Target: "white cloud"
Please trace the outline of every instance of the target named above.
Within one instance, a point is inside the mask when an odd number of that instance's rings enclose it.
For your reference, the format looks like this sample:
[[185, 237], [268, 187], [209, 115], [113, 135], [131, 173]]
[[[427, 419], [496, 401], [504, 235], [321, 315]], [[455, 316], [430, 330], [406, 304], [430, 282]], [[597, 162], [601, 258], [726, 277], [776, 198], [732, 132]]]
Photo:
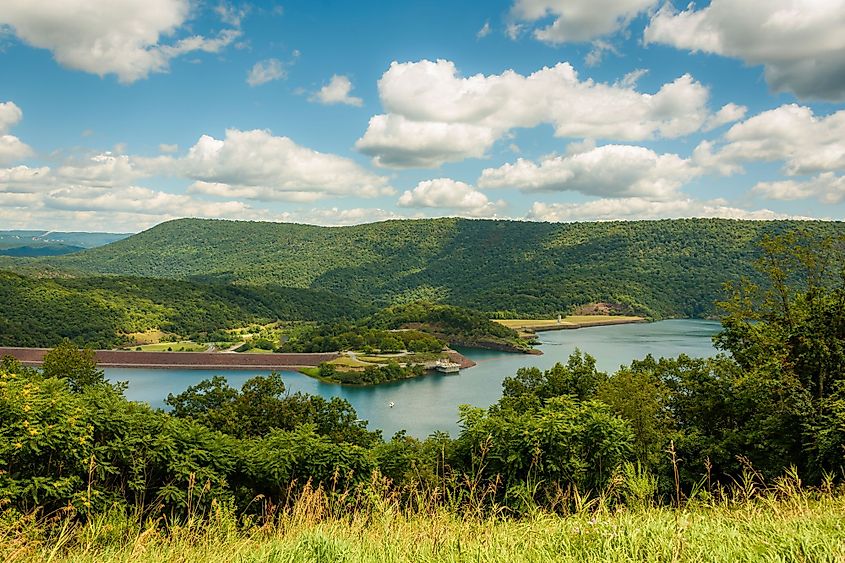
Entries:
[[482, 26], [476, 34], [476, 39], [481, 39], [487, 36], [491, 33], [492, 29], [490, 25], [489, 21], [485, 21], [484, 25]]
[[[35, 168], [20, 166], [0, 170], [0, 217], [4, 225], [58, 229], [77, 228], [83, 222], [87, 229], [117, 230], [123, 232], [145, 228], [164, 220], [180, 217], [198, 217], [244, 219], [260, 219], [269, 217], [268, 213], [238, 201], [205, 201], [186, 194], [176, 194], [123, 183], [132, 179], [120, 171], [124, 156], [111, 160], [111, 155], [100, 155], [91, 159], [91, 163], [68, 166], [55, 170], [45, 167]], [[106, 177], [109, 170], [116, 172], [113, 178]]]
[[78, 211], [96, 211], [105, 212], [116, 211], [143, 214], [190, 217], [208, 217], [212, 218], [254, 216], [247, 204], [236, 201], [216, 202], [198, 200], [188, 195], [169, 193], [136, 186], [129, 186], [118, 190], [107, 190], [83, 187], [63, 188], [52, 191], [45, 195], [44, 205], [51, 208]]
[[423, 61], [408, 63], [393, 63], [379, 81], [379, 94], [387, 114], [371, 117], [368, 129], [355, 145], [358, 150], [373, 157], [378, 165], [401, 167], [434, 167], [443, 163], [483, 156], [493, 143], [513, 128], [552, 124], [558, 137], [585, 137], [631, 141], [661, 137], [676, 138], [700, 129], [711, 116], [707, 108], [709, 91], [687, 74], [664, 85], [654, 94], [642, 93], [627, 85], [597, 83], [591, 80], [581, 80], [571, 64], [564, 63], [524, 76], [510, 70], [497, 75], [461, 77], [452, 61]]
[[473, 216], [490, 216], [504, 206], [504, 202], [491, 202], [486, 195], [463, 182], [447, 178], [439, 178], [419, 182], [415, 188], [404, 192], [397, 203], [400, 207], [423, 208], [443, 208], [459, 210]]
[[6, 134], [13, 126], [20, 122], [23, 116], [22, 110], [14, 103], [10, 101], [0, 103], [0, 164], [6, 164], [18, 161], [33, 155], [32, 149], [18, 138], [12, 135]]
[[21, 141], [17, 137], [10, 135], [0, 135], [0, 164], [5, 164], [19, 161], [34, 154], [30, 147]]
[[513, 22], [511, 22], [506, 26], [505, 30], [505, 34], [510, 40], [516, 41], [525, 29], [523, 25]]
[[128, 155], [115, 155], [109, 152], [96, 155], [81, 163], [66, 164], [55, 170], [54, 175], [59, 182], [96, 188], [110, 188], [127, 186], [136, 180], [145, 176], [145, 173], [137, 169]]
[[0, 193], [4, 194], [15, 193], [35, 193], [43, 190], [53, 182], [49, 167], [44, 167], [34, 168], [21, 165], [10, 168], [0, 168]]
[[630, 20], [655, 5], [657, 0], [516, 0], [511, 11], [513, 16], [521, 21], [532, 22], [544, 21], [548, 18], [553, 18], [552, 23], [534, 30], [534, 37], [541, 41], [552, 44], [559, 44], [567, 42], [586, 42], [598, 37], [612, 34], [626, 27]]
[[526, 191], [574, 191], [589, 195], [620, 197], [644, 196], [654, 199], [668, 199], [676, 196], [678, 188], [700, 174], [701, 170], [676, 154], [658, 154], [644, 147], [625, 145], [605, 145], [573, 154], [544, 158], [539, 164], [520, 158], [514, 163], [495, 168], [484, 169], [478, 182], [480, 188], [515, 188]]
[[728, 0], [713, 0], [705, 7], [698, 9], [692, 4], [684, 11], [677, 12], [670, 3], [666, 3], [653, 18], [645, 31], [644, 42], [667, 44], [679, 48], [738, 58], [751, 65], [763, 65], [768, 83], [777, 91], [788, 90], [801, 97], [834, 100], [845, 100], [845, 0], [746, 0], [739, 2]]
[[[816, 116], [810, 108], [791, 104], [761, 113], [731, 127], [725, 134], [722, 145], [705, 142], [696, 149], [694, 158], [701, 162], [708, 160], [712, 163], [729, 168], [743, 162], [756, 161], [785, 161], [784, 172], [789, 175], [802, 175], [845, 170], [845, 109], [823, 117]], [[719, 148], [713, 153], [713, 146]]]
[[722, 107], [719, 111], [708, 119], [703, 128], [706, 131], [710, 131], [723, 125], [743, 119], [747, 111], [747, 107], [732, 103], [728, 103]]
[[611, 53], [619, 56], [619, 50], [612, 44], [607, 41], [597, 39], [592, 42], [592, 47], [585, 58], [585, 64], [589, 67], [596, 66], [601, 63], [606, 53]]
[[247, 16], [251, 9], [250, 5], [243, 5], [236, 7], [228, 2], [222, 2], [216, 6], [214, 10], [223, 22], [234, 27], [239, 28], [243, 19]]
[[179, 148], [178, 144], [164, 144], [164, 143], [159, 145], [159, 151], [163, 153], [173, 153], [178, 152]]
[[274, 58], [258, 61], [250, 70], [247, 77], [247, 83], [253, 87], [264, 84], [268, 82], [285, 78], [287, 74], [285, 67], [281, 61]]
[[639, 68], [625, 74], [618, 84], [626, 88], [634, 88], [642, 77], [646, 75], [649, 71], [647, 70], [649, 69]]
[[407, 217], [393, 211], [377, 208], [315, 208], [308, 210], [293, 212], [284, 212], [276, 218], [281, 221], [329, 226], [351, 225], [396, 219], [403, 219]]
[[222, 140], [204, 134], [183, 158], [163, 156], [152, 159], [135, 159], [148, 175], [160, 173], [194, 180], [191, 191], [224, 197], [241, 197], [260, 200], [281, 200], [306, 201], [325, 196], [350, 196], [371, 197], [393, 193], [386, 178], [369, 172], [350, 159], [320, 152], [299, 145], [289, 138], [274, 136], [267, 130], [240, 131], [230, 128]]
[[360, 97], [351, 96], [350, 93], [353, 87], [351, 82], [348, 77], [341, 75], [333, 75], [329, 83], [325, 85], [318, 91], [308, 99], [312, 101], [328, 105], [337, 104], [342, 104], [360, 107], [363, 105], [363, 101]]
[[807, 219], [809, 218], [778, 213], [767, 209], [750, 210], [734, 207], [723, 200], [700, 201], [684, 198], [671, 201], [654, 201], [644, 198], [625, 198], [623, 199], [601, 199], [583, 203], [551, 204], [540, 202], [534, 203], [527, 217], [530, 220], [554, 222], [632, 220], [650, 220], [670, 218], [718, 218], [763, 220], [784, 219]]
[[115, 74], [121, 83], [129, 83], [145, 78], [152, 72], [167, 72], [170, 59], [191, 52], [218, 52], [232, 42], [239, 34], [238, 30], [223, 30], [216, 39], [197, 36], [184, 38], [169, 44], [160, 43], [161, 37], [174, 35], [191, 15], [191, 2], [187, 0], [115, 0], [104, 2], [97, 0], [4, 0], [0, 16], [0, 24], [10, 25], [16, 36], [30, 45], [50, 50], [59, 64], [66, 67], [100, 75]]
[[446, 162], [459, 161], [468, 158], [481, 158], [500, 136], [490, 127], [465, 123], [453, 123], [430, 121], [416, 121], [410, 120], [401, 115], [388, 114], [373, 116], [363, 137], [356, 142], [355, 147], [360, 151], [373, 157], [374, 162], [377, 166], [399, 168], [421, 167], [426, 168], [439, 166]]
[[831, 172], [826, 172], [804, 181], [789, 180], [770, 182], [761, 182], [756, 184], [752, 190], [755, 193], [772, 199], [783, 200], [793, 200], [814, 197], [827, 204], [835, 204], [845, 201], [845, 176], [837, 175]]
[[19, 123], [23, 116], [22, 110], [12, 101], [0, 103], [0, 133], [4, 133], [10, 130], [11, 127]]

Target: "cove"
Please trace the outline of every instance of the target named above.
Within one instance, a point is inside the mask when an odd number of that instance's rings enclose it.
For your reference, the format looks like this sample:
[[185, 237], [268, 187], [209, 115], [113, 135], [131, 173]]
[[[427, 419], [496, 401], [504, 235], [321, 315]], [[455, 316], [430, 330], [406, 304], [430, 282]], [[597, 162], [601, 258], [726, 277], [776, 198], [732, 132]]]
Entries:
[[[693, 357], [710, 357], [717, 353], [710, 338], [720, 330], [720, 323], [700, 320], [668, 320], [651, 323], [605, 326], [538, 333], [543, 355], [526, 355], [465, 348], [459, 351], [479, 364], [456, 375], [437, 374], [370, 387], [354, 387], [323, 383], [296, 372], [282, 371], [287, 389], [291, 392], [301, 391], [326, 397], [338, 396], [349, 400], [361, 418], [369, 421], [369, 429], [381, 429], [386, 440], [403, 428], [410, 435], [422, 438], [436, 431], [445, 431], [456, 437], [458, 430], [458, 405], [463, 404], [485, 407], [497, 401], [501, 395], [501, 382], [505, 377], [513, 375], [521, 367], [535, 366], [541, 369], [548, 369], [558, 362], [566, 362], [570, 354], [577, 348], [596, 357], [598, 369], [611, 373], [621, 366], [651, 354], [656, 357], [673, 357], [683, 354]], [[125, 394], [129, 400], [146, 402], [156, 408], [165, 408], [164, 400], [169, 393], [180, 393], [189, 386], [217, 375], [224, 375], [231, 385], [238, 388], [248, 379], [257, 375], [266, 375], [268, 371], [107, 368], [106, 375], [111, 381], [126, 381], [130, 384]]]

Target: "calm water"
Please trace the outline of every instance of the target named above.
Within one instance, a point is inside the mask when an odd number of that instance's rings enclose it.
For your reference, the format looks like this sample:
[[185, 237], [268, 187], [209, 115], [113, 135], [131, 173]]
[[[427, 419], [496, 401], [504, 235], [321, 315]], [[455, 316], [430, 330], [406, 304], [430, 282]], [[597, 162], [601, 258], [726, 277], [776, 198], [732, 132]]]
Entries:
[[[596, 357], [599, 370], [612, 372], [622, 365], [650, 354], [656, 356], [676, 356], [682, 353], [695, 357], [707, 357], [717, 353], [711, 344], [711, 336], [719, 330], [719, 323], [697, 320], [669, 320], [654, 323], [610, 326], [539, 333], [543, 355], [536, 356], [479, 350], [461, 350], [464, 354], [478, 363], [476, 367], [462, 371], [460, 375], [435, 375], [372, 387], [358, 388], [322, 383], [296, 372], [283, 372], [286, 385], [291, 392], [301, 391], [326, 397], [337, 396], [349, 399], [361, 418], [368, 419], [370, 429], [381, 429], [387, 439], [399, 429], [406, 429], [411, 436], [424, 437], [436, 430], [448, 431], [454, 436], [457, 432], [457, 406], [464, 403], [485, 407], [497, 401], [501, 394], [501, 381], [521, 367], [533, 366], [546, 370], [557, 362], [565, 362], [572, 351], [578, 348]], [[167, 393], [179, 393], [191, 385], [215, 375], [225, 375], [232, 386], [239, 387], [250, 377], [269, 373], [264, 371], [125, 369], [105, 369], [109, 379], [130, 382], [126, 394], [129, 399], [147, 402], [155, 407], [163, 407]], [[394, 409], [388, 406], [391, 401], [395, 403]]]

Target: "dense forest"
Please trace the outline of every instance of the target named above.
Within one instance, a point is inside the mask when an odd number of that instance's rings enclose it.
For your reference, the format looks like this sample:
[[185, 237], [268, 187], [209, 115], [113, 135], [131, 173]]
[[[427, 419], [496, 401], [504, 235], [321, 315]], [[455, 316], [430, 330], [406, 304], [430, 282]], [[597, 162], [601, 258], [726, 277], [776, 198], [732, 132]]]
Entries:
[[251, 323], [266, 323], [281, 318], [289, 320], [324, 320], [359, 317], [366, 309], [353, 301], [323, 291], [270, 286], [254, 287], [198, 283], [189, 281], [111, 276], [46, 278], [0, 271], [0, 346], [48, 347], [58, 345], [65, 337], [78, 344], [98, 348], [110, 348], [127, 342], [126, 334], [155, 329], [203, 342], [228, 339], [223, 330]]
[[748, 221], [705, 219], [561, 224], [448, 218], [393, 221], [347, 227], [322, 227], [292, 224], [186, 219], [164, 223], [144, 232], [106, 246], [63, 257], [42, 259], [37, 265], [81, 272], [168, 278], [256, 287], [265, 285], [315, 289], [382, 306], [410, 301], [427, 300], [465, 306], [489, 313], [503, 312], [527, 317], [557, 315], [585, 303], [604, 301], [630, 305], [632, 312], [654, 317], [697, 317], [715, 314], [713, 303], [722, 297], [722, 282], [744, 276], [760, 281], [751, 264], [759, 255], [759, 243], [764, 235], [781, 233], [798, 227], [819, 235], [830, 236], [845, 233], [845, 224], [832, 222]]
[[479, 312], [466, 308], [423, 301], [419, 301], [385, 308], [354, 322], [319, 323], [293, 332], [279, 350], [286, 352], [326, 352], [342, 350], [356, 350], [365, 351], [375, 349], [383, 351], [439, 352], [444, 345], [502, 349], [527, 352], [531, 349], [528, 341], [520, 338], [517, 332], [491, 320]]

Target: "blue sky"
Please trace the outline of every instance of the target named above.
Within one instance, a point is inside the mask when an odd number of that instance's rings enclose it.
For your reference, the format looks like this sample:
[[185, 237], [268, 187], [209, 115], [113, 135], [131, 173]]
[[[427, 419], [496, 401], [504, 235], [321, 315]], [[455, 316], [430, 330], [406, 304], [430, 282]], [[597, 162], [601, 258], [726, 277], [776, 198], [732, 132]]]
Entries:
[[706, 216], [745, 218], [845, 218], [845, 12], [845, 0], [715, 0], [692, 5], [652, 0], [513, 0], [505, 2], [237, 2], [173, 0], [3, 0], [0, 19], [0, 227], [134, 232], [168, 219], [185, 216], [343, 224], [402, 217], [461, 216], [566, 221]]

